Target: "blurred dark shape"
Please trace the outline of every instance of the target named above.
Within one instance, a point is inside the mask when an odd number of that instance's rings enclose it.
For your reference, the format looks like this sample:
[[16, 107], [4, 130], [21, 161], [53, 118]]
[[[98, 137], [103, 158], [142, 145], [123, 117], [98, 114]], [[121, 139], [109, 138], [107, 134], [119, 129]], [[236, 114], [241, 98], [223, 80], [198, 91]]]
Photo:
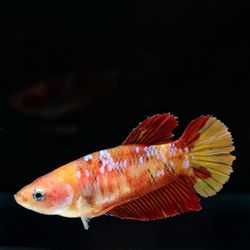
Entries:
[[70, 124], [60, 123], [56, 122], [58, 123], [53, 123], [45, 124], [41, 126], [40, 127], [41, 132], [45, 134], [58, 135], [72, 135], [77, 133], [79, 128], [80, 127], [75, 124]]
[[69, 114], [89, 107], [98, 100], [104, 100], [106, 95], [112, 94], [115, 90], [121, 75], [120, 71], [115, 69], [104, 69], [102, 70], [90, 70], [87, 72], [86, 70], [74, 71], [61, 76], [56, 76], [46, 80], [42, 80], [17, 93], [11, 95], [9, 99], [10, 104], [19, 111], [28, 115], [34, 116], [45, 119], [56, 119], [65, 116]]

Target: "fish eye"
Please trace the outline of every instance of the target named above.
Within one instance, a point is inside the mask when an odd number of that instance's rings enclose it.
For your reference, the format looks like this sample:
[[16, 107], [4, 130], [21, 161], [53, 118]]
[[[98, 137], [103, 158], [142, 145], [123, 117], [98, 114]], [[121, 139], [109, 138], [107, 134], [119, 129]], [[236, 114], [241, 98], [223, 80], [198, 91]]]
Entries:
[[35, 189], [32, 195], [33, 196], [33, 200], [34, 199], [37, 201], [41, 201], [45, 199], [45, 192], [43, 190], [39, 189]]

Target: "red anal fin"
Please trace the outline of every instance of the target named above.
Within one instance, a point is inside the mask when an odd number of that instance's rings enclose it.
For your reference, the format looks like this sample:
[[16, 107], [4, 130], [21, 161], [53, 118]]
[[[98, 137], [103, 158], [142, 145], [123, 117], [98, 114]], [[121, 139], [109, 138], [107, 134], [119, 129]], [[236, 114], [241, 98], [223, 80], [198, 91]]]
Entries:
[[155, 191], [140, 198], [121, 205], [114, 208], [108, 212], [108, 214], [124, 219], [147, 220], [152, 220], [164, 218], [186, 212], [191, 211], [199, 211], [201, 207], [199, 199], [195, 193], [194, 189], [191, 182], [189, 181], [188, 177], [181, 176], [166, 186]]
[[177, 125], [177, 121], [175, 117], [169, 114], [158, 114], [151, 117], [149, 117], [138, 125], [136, 128], [134, 128], [124, 142], [122, 143], [123, 145], [128, 144], [135, 144], [152, 145], [168, 143], [171, 139], [173, 136], [172, 132], [173, 130]]

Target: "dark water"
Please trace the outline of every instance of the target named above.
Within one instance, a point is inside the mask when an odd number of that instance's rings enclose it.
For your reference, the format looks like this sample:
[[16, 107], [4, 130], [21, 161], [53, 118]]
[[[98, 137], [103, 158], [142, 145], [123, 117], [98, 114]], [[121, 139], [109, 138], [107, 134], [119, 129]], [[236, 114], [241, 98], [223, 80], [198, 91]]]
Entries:
[[[2, 4], [1, 9], [2, 26], [1, 30], [0, 119], [1, 174], [0, 189], [0, 249], [245, 249], [249, 248], [250, 219], [249, 148], [250, 148], [249, 75], [250, 38], [249, 33], [249, 12], [246, 6], [237, 2], [233, 4], [216, 1], [136, 1], [112, 2], [91, 1], [84, 3], [77, 1], [54, 3], [27, 1], [23, 3], [12, 0]], [[198, 213], [191, 213], [161, 221], [147, 222], [126, 221], [104, 216], [91, 220], [89, 231], [84, 231], [80, 219], [70, 219], [53, 216], [43, 216], [24, 209], [14, 203], [13, 194], [24, 185], [41, 175], [50, 171], [61, 165], [88, 153], [120, 144], [135, 125], [149, 115], [170, 112], [179, 117], [179, 128], [175, 129], [176, 138], [180, 135], [189, 121], [202, 114], [211, 114], [222, 120], [229, 128], [234, 138], [237, 158], [233, 166], [234, 172], [222, 191], [214, 197], [202, 200], [204, 209]], [[32, 97], [17, 107], [11, 104], [10, 97], [40, 81], [49, 79], [51, 93], [44, 97]], [[80, 74], [86, 87], [82, 89], [75, 80]], [[56, 84], [54, 78], [59, 78]]]
[[1, 220], [1, 225], [0, 230], [2, 238], [2, 245], [9, 246], [24, 246], [36, 249], [141, 249], [248, 249], [250, 224], [249, 223], [250, 196], [235, 194], [222, 194], [207, 200], [202, 201], [204, 209], [199, 213], [191, 213], [164, 220], [149, 222], [141, 222], [121, 220], [106, 216], [93, 219], [90, 223], [90, 229], [85, 231], [80, 219], [69, 219], [52, 216], [45, 216], [33, 213], [17, 207], [9, 195], [3, 195], [1, 201], [8, 204], [0, 208], [6, 214]]

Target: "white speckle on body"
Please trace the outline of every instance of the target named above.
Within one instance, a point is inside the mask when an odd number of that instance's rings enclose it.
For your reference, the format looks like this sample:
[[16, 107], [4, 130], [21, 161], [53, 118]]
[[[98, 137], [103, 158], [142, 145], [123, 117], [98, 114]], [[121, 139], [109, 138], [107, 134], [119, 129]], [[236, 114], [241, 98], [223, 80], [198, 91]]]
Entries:
[[176, 156], [176, 152], [177, 150], [175, 146], [176, 145], [170, 144], [169, 153], [170, 157], [175, 156]]
[[77, 178], [79, 178], [80, 180], [81, 176], [81, 172], [78, 170], [76, 174]]
[[152, 146], [148, 147], [146, 147], [148, 146], [144, 147], [144, 150], [148, 158], [153, 155], [154, 151], [153, 153], [153, 147]]
[[92, 160], [93, 156], [90, 154], [87, 155], [83, 157], [86, 162], [89, 162], [87, 161]]
[[101, 174], [104, 174], [105, 173], [105, 169], [104, 166], [101, 166], [100, 171]]
[[184, 168], [188, 168], [189, 166], [189, 160], [187, 159], [183, 161], [182, 165]]
[[109, 164], [111, 164], [113, 167], [115, 163], [114, 162], [114, 161], [112, 157], [110, 157]]
[[157, 170], [156, 175], [158, 177], [163, 176], [165, 173], [163, 169], [161, 170]]
[[184, 149], [187, 154], [189, 151], [189, 150], [186, 146], [185, 149]]
[[136, 153], [139, 153], [140, 152], [140, 148], [137, 146], [135, 149]]
[[161, 155], [158, 149], [157, 150], [156, 148], [155, 153], [157, 160], [160, 160], [160, 157]]
[[85, 169], [85, 173], [86, 177], [89, 177], [89, 173], [88, 169]]
[[144, 161], [142, 156], [140, 156], [139, 161], [140, 164], [143, 164], [143, 160]]
[[150, 156], [154, 156], [155, 152], [155, 148], [152, 146], [151, 145], [148, 149], [149, 153]]
[[111, 164], [109, 164], [108, 167], [109, 172], [111, 172], [113, 169], [113, 165]]
[[101, 150], [99, 154], [99, 158], [100, 160], [104, 160], [106, 157], [106, 159], [110, 159], [110, 155], [108, 151], [109, 150]]
[[102, 164], [102, 166], [106, 167], [105, 166], [109, 163], [108, 162], [107, 160], [101, 160]]
[[169, 162], [170, 167], [174, 167], [174, 162], [172, 161]]
[[109, 172], [110, 172], [115, 168], [119, 167], [119, 163], [118, 162], [114, 162], [113, 158], [112, 157], [108, 151], [109, 150], [101, 150], [99, 156], [99, 158], [102, 164], [103, 170], [102, 168], [100, 169], [101, 173], [105, 171], [104, 168], [106, 165], [107, 167]]
[[123, 167], [127, 167], [127, 160], [126, 158], [123, 162]]
[[72, 191], [72, 188], [70, 184], [68, 184], [67, 183], [66, 188], [69, 192]]

